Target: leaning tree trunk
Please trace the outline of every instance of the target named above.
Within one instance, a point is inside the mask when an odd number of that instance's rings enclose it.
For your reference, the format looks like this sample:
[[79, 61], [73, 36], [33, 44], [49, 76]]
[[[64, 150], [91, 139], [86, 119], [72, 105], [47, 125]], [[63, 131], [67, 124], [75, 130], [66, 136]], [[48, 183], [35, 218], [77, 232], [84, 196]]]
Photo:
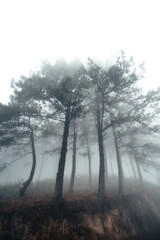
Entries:
[[70, 107], [68, 107], [66, 111], [65, 121], [64, 124], [64, 128], [62, 144], [60, 157], [59, 162], [58, 170], [56, 180], [55, 188], [54, 193], [52, 199], [52, 201], [56, 201], [56, 202], [64, 200], [63, 199], [62, 193], [63, 191], [63, 185], [64, 171], [66, 158], [67, 150], [67, 145], [69, 133], [70, 117]]
[[76, 164], [76, 149], [77, 139], [78, 125], [78, 121], [76, 125], [76, 119], [74, 119], [73, 132], [73, 148], [72, 163], [72, 170], [70, 182], [68, 192], [72, 194], [73, 192], [74, 184], [75, 180]]
[[86, 137], [87, 149], [88, 162], [89, 176], [89, 187], [91, 187], [92, 183], [92, 179], [91, 164], [91, 153], [89, 143], [88, 135], [86, 132], [85, 137]]
[[121, 158], [119, 149], [118, 145], [117, 138], [115, 130], [115, 126], [114, 124], [112, 125], [113, 129], [113, 134], [115, 143], [115, 147], [117, 158], [118, 171], [119, 181], [119, 195], [121, 195], [123, 191], [124, 179], [123, 171], [122, 166]]
[[35, 150], [34, 137], [34, 133], [32, 128], [30, 125], [31, 135], [31, 142], [32, 154], [32, 158], [33, 162], [32, 167], [30, 174], [30, 175], [27, 181], [25, 181], [20, 189], [19, 197], [20, 195], [20, 197], [24, 197], [25, 196], [25, 192], [28, 187], [32, 181], [34, 175], [36, 164], [36, 154]]

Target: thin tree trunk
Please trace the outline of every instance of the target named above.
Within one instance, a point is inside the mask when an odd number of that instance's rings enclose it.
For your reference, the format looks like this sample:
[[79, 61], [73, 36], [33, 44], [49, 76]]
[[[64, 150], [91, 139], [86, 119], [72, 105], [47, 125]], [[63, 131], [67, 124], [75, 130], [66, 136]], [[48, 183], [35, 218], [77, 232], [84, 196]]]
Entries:
[[104, 152], [103, 139], [102, 126], [101, 117], [100, 113], [99, 104], [97, 104], [97, 131], [98, 139], [99, 155], [100, 162], [99, 169], [99, 179], [98, 192], [98, 196], [101, 200], [102, 199], [105, 197], [105, 171], [104, 156]]
[[143, 181], [142, 174], [139, 162], [136, 160], [135, 159], [137, 168], [139, 179], [139, 181], [141, 189], [143, 189]]
[[132, 159], [130, 155], [129, 156], [130, 161], [131, 165], [131, 166], [133, 173], [134, 179], [136, 179], [136, 174], [135, 169], [133, 163], [133, 157]]
[[99, 158], [100, 162], [99, 167], [99, 177], [98, 188], [98, 192], [97, 194], [98, 196], [102, 201], [105, 197], [105, 171], [104, 154], [103, 137], [103, 127], [104, 109], [104, 96], [101, 91], [100, 93], [98, 88], [97, 91], [96, 96], [97, 94], [96, 101], [96, 124], [98, 140], [99, 154]]
[[58, 170], [56, 180], [55, 188], [54, 193], [52, 199], [52, 201], [62, 201], [63, 199], [62, 195], [63, 189], [63, 185], [64, 171], [66, 158], [67, 150], [67, 145], [69, 133], [70, 117], [70, 108], [68, 107], [67, 111], [66, 109], [66, 114], [65, 118], [64, 127], [63, 137], [62, 144], [61, 152], [59, 162]]
[[76, 125], [76, 119], [74, 119], [73, 132], [73, 148], [72, 163], [72, 170], [70, 182], [68, 191], [69, 193], [73, 193], [74, 184], [75, 180], [76, 164], [76, 152], [77, 148], [76, 150], [77, 140], [78, 125], [78, 121]]
[[114, 123], [112, 126], [113, 130], [113, 134], [115, 143], [115, 147], [117, 158], [118, 171], [119, 179], [119, 195], [122, 195], [123, 190], [124, 180], [122, 165], [121, 158], [118, 145], [117, 138], [115, 130], [115, 128]]
[[99, 175], [99, 180], [98, 193], [98, 197], [103, 199], [105, 196], [105, 168], [104, 159], [103, 144], [103, 140], [102, 129], [98, 129], [98, 138], [99, 154], [100, 160]]
[[105, 165], [105, 169], [106, 175], [105, 173], [106, 179], [106, 184], [108, 181], [108, 168], [107, 159], [106, 148], [104, 146], [104, 157]]
[[87, 148], [88, 162], [89, 176], [89, 187], [91, 187], [92, 183], [92, 179], [91, 164], [91, 155], [89, 143], [88, 135], [87, 132], [85, 136], [86, 136]]
[[44, 158], [44, 154], [43, 156], [40, 168], [39, 174], [37, 180], [38, 182], [40, 180], [43, 168], [44, 164], [45, 156]]
[[111, 156], [109, 151], [108, 149], [108, 154], [111, 168], [112, 176], [114, 175], [113, 166]]
[[31, 135], [31, 141], [32, 155], [32, 159], [33, 161], [31, 170], [30, 175], [27, 181], [25, 181], [20, 189], [19, 197], [20, 195], [20, 197], [24, 197], [25, 196], [25, 192], [28, 187], [32, 181], [35, 171], [36, 163], [36, 154], [35, 150], [34, 137], [34, 133], [32, 128], [31, 127], [30, 125]]

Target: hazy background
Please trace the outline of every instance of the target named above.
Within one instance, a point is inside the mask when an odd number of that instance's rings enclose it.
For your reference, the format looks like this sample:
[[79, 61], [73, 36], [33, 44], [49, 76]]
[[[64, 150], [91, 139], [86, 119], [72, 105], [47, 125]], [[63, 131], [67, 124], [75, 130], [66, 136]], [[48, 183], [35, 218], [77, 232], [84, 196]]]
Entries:
[[[141, 84], [145, 91], [160, 86], [159, 55], [160, 57], [160, 34], [159, 30], [160, 16], [159, 12], [160, 2], [156, 0], [66, 0], [6, 0], [0, 2], [0, 79], [1, 83], [0, 92], [0, 102], [7, 103], [11, 94], [10, 83], [12, 78], [18, 81], [20, 74], [27, 75], [33, 70], [39, 68], [42, 60], [47, 59], [53, 63], [55, 59], [64, 57], [68, 61], [77, 58], [85, 62], [88, 56], [99, 61], [114, 61], [122, 48], [128, 56], [133, 56], [136, 63], [139, 64], [144, 61], [146, 70], [146, 77]], [[26, 179], [30, 171], [32, 161], [30, 154], [10, 167], [1, 174], [1, 184], [13, 182], [13, 177], [15, 181], [22, 181]], [[43, 158], [45, 158], [44, 167], [41, 174], [41, 179], [46, 178], [55, 178], [56, 174], [59, 157], [58, 153], [52, 156], [42, 154], [44, 149], [37, 142], [38, 160], [34, 180], [38, 179]], [[79, 154], [82, 150], [78, 150], [77, 163], [77, 169], [79, 175], [88, 173], [88, 161]], [[98, 153], [97, 144], [91, 147], [95, 149], [94, 150], [92, 170], [93, 174], [98, 174], [99, 161], [97, 161]], [[71, 158], [72, 154], [69, 150], [67, 157], [65, 174], [69, 177], [71, 172]], [[146, 180], [152, 179], [156, 183], [157, 179], [154, 168], [150, 172], [142, 171]], [[128, 163], [124, 160], [123, 165], [126, 177], [133, 174]], [[0, 153], [0, 161], [3, 162], [3, 159], [11, 158], [12, 150], [6, 152]], [[112, 152], [111, 156], [115, 174], [117, 175], [117, 167], [114, 152], [110, 147]], [[15, 170], [24, 168], [24, 172], [20, 173], [15, 176]], [[110, 175], [111, 173], [111, 167], [109, 164], [108, 169]], [[52, 141], [49, 148], [53, 149]], [[16, 154], [11, 159], [16, 159]], [[114, 145], [111, 140], [110, 145]]]

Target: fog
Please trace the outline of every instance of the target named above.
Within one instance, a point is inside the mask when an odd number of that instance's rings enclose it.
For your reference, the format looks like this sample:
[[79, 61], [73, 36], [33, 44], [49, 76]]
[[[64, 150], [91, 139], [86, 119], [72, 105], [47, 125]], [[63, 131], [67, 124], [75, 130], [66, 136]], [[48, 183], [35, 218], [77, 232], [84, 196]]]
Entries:
[[49, 59], [49, 61], [54, 62], [56, 58], [65, 57], [68, 61], [78, 56], [82, 61], [89, 56], [102, 61], [106, 59], [115, 59], [120, 50], [123, 48], [128, 56], [134, 56], [136, 63], [138, 64], [145, 60], [146, 68], [146, 77], [142, 87], [148, 90], [153, 88], [159, 86], [159, 61], [160, 49], [159, 44], [160, 40], [159, 27], [160, 18], [159, 13], [159, 1], [147, 1], [143, 0], [139, 1], [116, 0], [112, 1], [107, 1], [103, 0], [99, 1], [76, 1], [70, 0], [66, 2], [65, 0], [57, 1], [31, 1], [23, 2], [19, 0], [10, 1], [2, 1], [0, 11], [1, 36], [0, 53], [1, 51], [0, 62], [2, 67], [0, 71], [1, 80], [3, 87], [0, 88], [0, 101], [5, 103], [9, 101], [9, 96], [12, 92], [10, 88], [10, 82], [12, 78], [17, 79], [22, 74], [27, 75], [35, 69], [39, 68], [42, 59]]
[[[37, 157], [37, 161], [35, 173], [33, 180], [33, 182], [41, 181], [51, 179], [53, 190], [54, 187], [58, 166], [60, 152], [61, 140], [62, 136], [56, 137], [43, 138], [36, 139], [36, 145], [35, 145]], [[5, 185], [17, 183], [23, 183], [28, 177], [30, 173], [32, 165], [32, 158], [31, 153], [19, 159], [26, 152], [31, 150], [25, 148], [21, 148], [17, 146], [10, 148], [7, 150], [2, 150], [0, 153], [0, 158], [1, 166], [6, 163], [6, 159], [8, 164], [17, 159], [18, 160], [9, 166], [1, 172], [0, 177], [0, 185]], [[159, 184], [160, 178], [160, 174], [159, 153], [153, 153], [148, 154], [148, 161], [141, 163], [140, 167], [142, 172], [143, 180], [144, 181], [160, 185]], [[109, 136], [105, 143], [107, 163], [106, 172], [106, 191], [107, 189], [107, 184], [112, 182], [112, 177], [118, 177], [118, 173], [116, 155], [113, 137], [111, 136], [111, 132], [108, 133]], [[84, 179], [85, 181], [84, 188], [88, 188], [89, 169], [88, 164], [88, 160], [87, 156], [83, 156], [86, 152], [86, 146], [81, 146], [78, 140], [77, 147], [77, 158], [76, 165], [75, 190], [78, 185], [78, 179]], [[91, 163], [92, 179], [94, 183], [98, 184], [99, 164], [99, 160], [98, 143], [96, 142], [91, 144]], [[127, 154], [123, 152], [122, 157], [122, 164], [124, 173], [124, 177], [126, 180], [127, 185], [128, 178], [134, 180], [134, 175], [130, 160]], [[69, 139], [70, 144], [68, 145], [68, 149], [66, 161], [64, 177], [68, 182], [71, 175], [72, 165], [72, 134]], [[155, 138], [150, 136], [146, 138], [142, 139], [140, 145], [142, 145], [149, 141], [149, 142]], [[133, 163], [136, 175], [136, 179], [138, 180], [138, 174], [135, 160]], [[117, 181], [117, 186], [118, 184], [118, 178]], [[156, 137], [157, 144], [158, 142]]]
[[111, 0], [33, 0], [8, 0], [0, 2], [0, 32], [1, 36], [0, 45], [0, 119], [0, 239], [28, 239], [32, 240], [53, 239], [59, 240], [66, 239], [75, 240], [79, 239], [96, 240], [142, 239], [155, 240], [160, 238], [160, 96], [160, 73], [159, 69], [160, 39], [159, 25], [160, 21], [159, 0]]

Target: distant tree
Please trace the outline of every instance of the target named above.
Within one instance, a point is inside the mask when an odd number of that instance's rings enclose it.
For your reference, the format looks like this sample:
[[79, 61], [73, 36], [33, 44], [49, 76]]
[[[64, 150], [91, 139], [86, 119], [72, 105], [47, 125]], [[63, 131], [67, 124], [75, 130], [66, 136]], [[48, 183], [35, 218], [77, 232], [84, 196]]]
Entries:
[[154, 134], [155, 130], [157, 133], [157, 127], [146, 124], [142, 125], [138, 125], [134, 126], [131, 125], [127, 128], [119, 133], [119, 141], [121, 141], [121, 146], [125, 150], [123, 150], [125, 154], [127, 154], [130, 160], [132, 169], [133, 171], [134, 178], [136, 178], [136, 174], [134, 165], [132, 164], [135, 162], [137, 170], [137, 174], [139, 181], [140, 186], [143, 191], [143, 178], [142, 174], [141, 167], [145, 168], [145, 167], [154, 165], [152, 161], [151, 160], [154, 154], [153, 155], [152, 146], [155, 146], [158, 150], [158, 146], [153, 143], [148, 143], [148, 137], [152, 138], [150, 137]]
[[84, 117], [86, 118], [81, 119], [79, 126], [80, 130], [80, 145], [83, 149], [83, 152], [80, 154], [84, 157], [86, 157], [87, 155], [88, 161], [88, 177], [89, 175], [88, 184], [90, 188], [92, 184], [92, 156], [93, 154], [91, 145], [96, 142], [96, 136], [94, 122], [92, 120], [92, 116], [93, 115], [89, 114]]
[[0, 104], [0, 149], [5, 148], [6, 148], [11, 145], [15, 142], [15, 137], [10, 133], [10, 129], [12, 125], [11, 117], [12, 119], [13, 115], [15, 117], [19, 115], [19, 112], [17, 107], [12, 107], [14, 106], [8, 105]]
[[116, 131], [114, 123], [112, 123], [113, 133], [113, 134], [115, 145], [116, 154], [118, 169], [119, 185], [119, 190], [118, 188], [119, 194], [120, 196], [122, 193], [124, 182], [124, 175], [122, 166], [121, 155], [119, 147], [118, 142]]
[[73, 193], [74, 184], [75, 180], [76, 167], [76, 163], [77, 147], [77, 138], [79, 123], [79, 119], [75, 119], [77, 118], [73, 119], [73, 148], [72, 163], [72, 169], [70, 182], [68, 190], [69, 193]]

